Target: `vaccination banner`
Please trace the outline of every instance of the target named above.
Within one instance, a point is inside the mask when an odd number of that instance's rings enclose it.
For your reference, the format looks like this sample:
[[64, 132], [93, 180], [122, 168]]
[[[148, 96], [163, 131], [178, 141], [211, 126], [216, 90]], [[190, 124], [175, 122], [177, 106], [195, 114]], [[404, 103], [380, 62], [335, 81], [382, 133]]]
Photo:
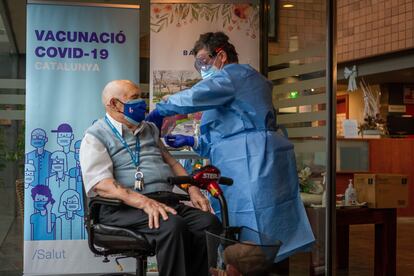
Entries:
[[[151, 4], [151, 35], [150, 68], [151, 72], [150, 87], [151, 109], [163, 97], [191, 87], [202, 78], [194, 68], [194, 56], [191, 50], [201, 33], [221, 31], [228, 35], [238, 54], [240, 63], [249, 64], [259, 71], [259, 56], [260, 52], [259, 43], [259, 5], [247, 3], [229, 4], [211, 4], [193, 3], [181, 4], [167, 3]], [[180, 115], [164, 119], [162, 135], [170, 134], [168, 133], [191, 135], [197, 134], [197, 129], [200, 114]]]
[[[40, 1], [29, 1], [27, 9], [26, 119], [25, 200], [24, 231], [24, 275], [35, 275], [112, 272], [116, 270], [114, 262], [102, 263], [102, 258], [92, 255], [87, 244], [87, 235], [84, 225], [84, 212], [82, 192], [82, 176], [79, 164], [79, 148], [85, 129], [104, 114], [100, 93], [108, 82], [115, 79], [129, 79], [139, 84], [139, 6], [92, 4], [52, 4]], [[131, 259], [125, 267], [132, 272], [135, 264]]]

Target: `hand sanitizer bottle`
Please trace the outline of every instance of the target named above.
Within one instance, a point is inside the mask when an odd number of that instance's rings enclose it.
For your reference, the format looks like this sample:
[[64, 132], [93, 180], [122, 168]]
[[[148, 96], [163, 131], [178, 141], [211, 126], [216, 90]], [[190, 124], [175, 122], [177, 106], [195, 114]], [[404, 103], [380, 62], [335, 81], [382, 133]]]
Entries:
[[354, 188], [353, 189], [353, 184], [352, 179], [349, 179], [349, 182], [348, 187], [345, 192], [345, 206], [349, 206], [356, 205], [356, 192]]

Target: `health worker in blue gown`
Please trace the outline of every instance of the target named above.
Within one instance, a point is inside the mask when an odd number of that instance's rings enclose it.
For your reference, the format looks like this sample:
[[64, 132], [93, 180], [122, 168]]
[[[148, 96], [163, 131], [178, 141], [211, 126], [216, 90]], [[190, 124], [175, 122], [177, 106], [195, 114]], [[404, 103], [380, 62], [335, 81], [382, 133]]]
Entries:
[[[195, 67], [204, 79], [191, 88], [172, 95], [157, 104], [155, 110], [148, 115], [147, 120], [161, 124], [164, 117], [179, 114], [185, 114], [203, 111], [200, 127], [200, 137], [195, 137], [180, 135], [170, 135], [165, 137], [166, 143], [172, 147], [191, 146], [202, 156], [209, 158], [212, 164], [218, 167], [223, 176], [234, 178], [234, 186], [222, 186], [228, 205], [230, 226], [248, 226], [274, 239], [284, 242], [275, 261], [279, 261], [298, 251], [308, 250], [315, 240], [300, 197], [298, 179], [293, 146], [285, 137], [277, 132], [275, 113], [272, 104], [272, 83], [250, 66], [245, 64], [238, 64], [238, 55], [228, 36], [221, 32], [201, 34], [194, 47]], [[217, 200], [211, 200], [215, 213], [220, 217], [220, 209]]]

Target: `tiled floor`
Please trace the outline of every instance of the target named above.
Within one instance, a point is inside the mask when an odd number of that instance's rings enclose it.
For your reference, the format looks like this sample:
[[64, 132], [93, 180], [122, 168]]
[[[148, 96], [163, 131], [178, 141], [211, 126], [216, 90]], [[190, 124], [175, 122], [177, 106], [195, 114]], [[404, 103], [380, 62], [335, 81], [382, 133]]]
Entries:
[[[350, 229], [350, 245], [349, 258], [350, 268], [348, 274], [338, 274], [339, 276], [344, 275], [360, 276], [373, 275], [374, 265], [374, 225], [362, 225], [360, 226], [352, 226]], [[397, 276], [410, 276], [414, 275], [414, 218], [399, 218], [397, 223]]]
[[[349, 271], [337, 271], [337, 276], [369, 276], [374, 275], [374, 225], [350, 225], [350, 232], [349, 266]], [[397, 276], [410, 276], [414, 275], [414, 218], [399, 218], [397, 222]], [[290, 263], [290, 275], [298, 276], [309, 275], [309, 269], [307, 268], [309, 260], [306, 254], [300, 254], [291, 258]]]
[[[22, 275], [22, 268], [23, 264], [22, 259], [23, 246], [22, 233], [22, 227], [20, 218], [12, 220], [10, 217], [0, 217], [0, 238], [5, 235], [5, 239], [0, 239], [1, 243], [0, 250], [0, 275], [9, 276]], [[356, 225], [350, 227], [350, 266], [349, 271], [339, 271], [336, 275], [341, 276], [351, 275], [354, 276], [364, 276], [373, 275], [374, 239], [374, 228], [370, 225]], [[397, 276], [409, 276], [414, 275], [414, 235], [413, 231], [414, 227], [414, 218], [398, 218], [397, 269]], [[309, 274], [309, 254], [299, 254], [291, 258], [290, 263], [290, 275], [300, 276]]]

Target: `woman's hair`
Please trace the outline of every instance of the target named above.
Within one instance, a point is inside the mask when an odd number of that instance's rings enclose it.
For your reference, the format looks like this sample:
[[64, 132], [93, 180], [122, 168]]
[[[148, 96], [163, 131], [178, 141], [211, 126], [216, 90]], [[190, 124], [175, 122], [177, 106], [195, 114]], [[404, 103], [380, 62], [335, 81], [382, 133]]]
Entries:
[[195, 43], [193, 50], [192, 50], [195, 56], [201, 49], [205, 49], [210, 52], [211, 56], [216, 56], [220, 50], [225, 51], [227, 55], [229, 63], [238, 63], [238, 54], [235, 49], [234, 45], [229, 42], [229, 37], [222, 32], [206, 32], [208, 33], [201, 34], [199, 38]]
[[33, 200], [35, 200], [36, 193], [37, 194], [42, 195], [47, 197], [48, 198], [48, 202], [51, 202], [53, 205], [55, 202], [55, 201], [52, 196], [51, 192], [48, 186], [44, 185], [36, 185], [31, 191], [31, 195]]

